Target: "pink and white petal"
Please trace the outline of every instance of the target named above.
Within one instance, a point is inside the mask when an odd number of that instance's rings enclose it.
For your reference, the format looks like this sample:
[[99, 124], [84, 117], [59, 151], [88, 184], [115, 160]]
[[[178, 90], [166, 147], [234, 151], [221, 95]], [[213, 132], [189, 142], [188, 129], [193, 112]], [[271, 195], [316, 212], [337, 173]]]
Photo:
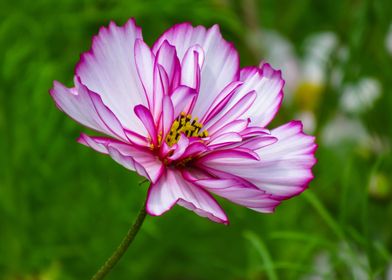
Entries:
[[231, 122], [240, 118], [245, 114], [247, 114], [247, 112], [252, 106], [257, 96], [258, 95], [254, 92], [250, 92], [244, 96], [234, 104], [231, 107], [229, 103], [226, 110], [226, 108], [213, 118], [211, 120], [209, 123], [205, 124], [204, 129], [208, 130], [209, 134], [212, 135], [217, 131], [223, 127]]
[[130, 130], [124, 129], [124, 131], [129, 141], [134, 145], [140, 146], [143, 147], [149, 147], [149, 142], [148, 138], [140, 135]]
[[133, 110], [136, 105], [141, 104], [147, 105], [146, 97], [140, 80], [137, 72], [134, 54], [134, 47], [136, 39], [142, 39], [141, 29], [135, 25], [134, 19], [130, 19], [123, 27], [118, 27], [112, 21], [108, 28], [102, 27], [97, 35], [93, 39], [92, 49], [82, 55], [76, 67], [76, 75], [80, 76], [82, 83], [86, 85], [89, 89], [99, 94], [104, 102], [125, 127], [139, 133], [143, 130], [142, 126], [137, 122]]
[[221, 111], [227, 104], [235, 93], [238, 88], [242, 85], [242, 82], [237, 81], [233, 81], [235, 82], [232, 82], [223, 89], [221, 93], [217, 96], [207, 111], [204, 115], [201, 120], [202, 123], [207, 123], [218, 114], [221, 112]]
[[176, 160], [180, 158], [184, 153], [188, 147], [189, 145], [189, 140], [186, 136], [185, 134], [181, 133], [180, 138], [177, 143], [177, 147], [174, 151], [172, 155], [168, 157], [171, 160]]
[[198, 141], [199, 142], [194, 142], [190, 144], [182, 155], [180, 159], [184, 159], [195, 156], [199, 156], [208, 151], [210, 151], [209, 150], [208, 146], [203, 143]]
[[277, 137], [261, 135], [263, 136], [250, 137], [252, 138], [245, 139], [241, 142], [239, 143], [235, 143], [229, 146], [225, 147], [226, 148], [244, 148], [250, 150], [255, 151], [263, 147], [273, 144], [278, 141]]
[[156, 60], [158, 64], [163, 66], [164, 69], [167, 74], [169, 82], [169, 92], [171, 92], [179, 85], [181, 72], [181, 68], [179, 59], [178, 59], [175, 47], [171, 45], [165, 40], [155, 54], [156, 56]]
[[252, 125], [263, 127], [266, 127], [274, 117], [279, 110], [283, 97], [283, 91], [284, 81], [281, 76], [281, 72], [275, 70], [268, 64], [264, 64], [261, 69], [248, 67], [241, 70], [240, 79], [243, 83], [242, 85], [231, 102], [235, 103], [238, 100], [245, 94], [251, 91], [255, 91], [257, 95], [256, 99], [253, 105], [244, 115], [244, 117], [250, 117]]
[[222, 209], [213, 197], [204, 190], [190, 182], [186, 181], [178, 171], [172, 169], [168, 169], [161, 177], [159, 181], [151, 185], [148, 194], [146, 209], [149, 214], [155, 216], [161, 215], [172, 208], [176, 203], [194, 212], [203, 217], [206, 217], [213, 221], [226, 224], [228, 223], [227, 217]]
[[215, 137], [211, 137], [211, 138], [208, 144], [208, 147], [213, 149], [216, 148], [228, 145], [235, 143], [239, 143], [243, 140], [239, 133], [232, 132], [228, 132], [228, 133], [221, 134]]
[[92, 137], [82, 133], [78, 140], [78, 142], [95, 150], [101, 153], [108, 154], [117, 162], [121, 165], [130, 170], [135, 171], [140, 175], [145, 177], [152, 182], [156, 182], [161, 175], [163, 171], [164, 166], [160, 160], [148, 149], [130, 145], [113, 139], [102, 137]]
[[232, 44], [227, 42], [223, 39], [218, 26], [214, 25], [208, 30], [202, 26], [193, 27], [190, 23], [182, 23], [174, 26], [165, 32], [157, 41], [154, 45], [153, 50], [156, 51], [166, 39], [171, 45], [175, 46], [178, 57], [182, 60], [186, 52], [191, 46], [198, 45], [203, 49], [205, 57], [203, 66], [201, 70], [201, 77], [199, 95], [193, 110], [193, 115], [201, 117], [206, 113], [210, 105], [218, 94], [232, 81], [238, 80], [239, 62], [239, 58], [236, 50]]
[[260, 127], [250, 126], [240, 132], [241, 136], [245, 137], [244, 138], [256, 136], [269, 136], [270, 134], [270, 130]]
[[174, 108], [174, 115], [175, 117], [179, 116], [181, 112], [188, 114], [189, 111], [197, 96], [195, 90], [189, 87], [185, 86], [178, 86], [171, 96], [172, 101]]
[[134, 109], [136, 115], [144, 126], [151, 140], [153, 145], [156, 146], [158, 143], [158, 135], [157, 131], [152, 114], [151, 113], [145, 106], [141, 105], [137, 105]]
[[245, 179], [267, 193], [271, 194], [274, 199], [285, 199], [296, 195], [305, 190], [312, 179], [313, 179], [312, 168], [316, 162], [314, 154], [316, 150], [315, 138], [307, 135], [303, 133], [302, 123], [296, 121], [291, 122], [271, 131], [271, 136], [275, 137], [279, 140], [273, 144], [266, 146], [256, 150], [261, 159], [260, 161], [249, 160], [244, 158], [240, 161], [222, 157], [208, 158], [201, 163], [209, 168], [232, 174]]
[[[217, 165], [215, 164], [209, 164], [210, 161], [214, 163], [217, 162], [221, 163], [226, 161], [229, 165], [229, 163], [233, 163], [242, 162], [249, 163], [249, 159], [251, 161], [257, 161], [259, 160], [258, 156], [253, 156], [253, 154], [249, 154], [248, 152], [233, 149], [231, 150], [216, 150], [209, 153], [202, 157], [197, 160], [197, 164], [200, 164], [204, 166], [210, 167], [214, 167]], [[219, 170], [219, 168], [216, 169]]]
[[110, 143], [120, 143], [118, 144], [122, 143], [120, 142], [110, 138], [104, 137], [92, 137], [82, 133], [77, 140], [77, 142], [93, 149], [98, 152], [105, 154], [109, 154], [107, 147]]
[[274, 199], [263, 191], [259, 189], [247, 187], [241, 184], [238, 180], [232, 179], [214, 179], [204, 179], [195, 181], [194, 183], [202, 187], [208, 191], [222, 197], [239, 205], [241, 205], [256, 211], [264, 213], [269, 213], [273, 212], [276, 206], [280, 203], [279, 200]]
[[137, 73], [142, 84], [145, 95], [149, 105], [150, 110], [152, 110], [153, 106], [154, 77], [154, 66], [155, 58], [148, 45], [141, 39], [137, 39], [135, 43], [134, 55], [135, 59]]
[[163, 103], [162, 120], [162, 139], [165, 139], [167, 135], [167, 134], [170, 130], [175, 117], [174, 109], [173, 104], [170, 97], [166, 95], [163, 99]]
[[265, 136], [263, 137], [256, 137], [243, 141], [239, 147], [245, 148], [248, 149], [255, 151], [259, 149], [275, 143], [279, 140], [275, 137], [271, 136]]
[[240, 120], [235, 120], [227, 124], [215, 132], [214, 135], [221, 135], [229, 132], [233, 132], [238, 133], [242, 136], [242, 132], [246, 129], [248, 124], [249, 124], [249, 120], [245, 120], [239, 119]]
[[79, 77], [74, 77], [75, 88], [68, 88], [55, 80], [53, 87], [50, 91], [50, 93], [56, 104], [59, 109], [64, 112], [73, 119], [83, 125], [100, 132], [122, 140], [128, 141], [121, 123], [114, 114], [103, 102], [99, 95], [91, 91], [81, 83]]
[[163, 67], [156, 63], [154, 67], [154, 78], [153, 89], [152, 108], [151, 110], [155, 123], [159, 123], [159, 119], [162, 112], [163, 98], [167, 94], [168, 90], [168, 83], [167, 76], [163, 68]]
[[181, 67], [181, 79], [180, 84], [189, 87], [193, 89], [197, 92], [199, 91], [200, 83], [201, 63], [203, 63], [203, 56], [204, 58], [203, 50], [194, 46], [189, 48], [182, 60]]

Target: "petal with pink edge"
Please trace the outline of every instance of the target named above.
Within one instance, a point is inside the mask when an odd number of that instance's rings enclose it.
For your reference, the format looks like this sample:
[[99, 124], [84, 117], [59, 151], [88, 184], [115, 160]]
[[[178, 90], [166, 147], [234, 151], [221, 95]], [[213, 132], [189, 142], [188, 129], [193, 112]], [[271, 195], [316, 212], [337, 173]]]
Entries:
[[172, 208], [176, 203], [194, 212], [203, 217], [206, 217], [213, 221], [221, 223], [227, 224], [228, 220], [226, 215], [214, 198], [204, 190], [190, 182], [186, 181], [179, 172], [168, 168], [165, 173], [161, 176], [160, 180], [150, 187], [147, 200], [146, 209], [150, 215], [157, 216], [161, 215]]
[[193, 89], [197, 92], [199, 91], [200, 83], [200, 74], [203, 62], [204, 56], [203, 50], [200, 47], [194, 46], [189, 48], [185, 54], [181, 64], [181, 79], [180, 84], [189, 87]]
[[206, 124], [205, 123], [204, 129], [207, 129], [210, 135], [212, 135], [216, 132], [228, 124], [242, 117], [247, 114], [248, 110], [251, 109], [257, 96], [257, 94], [253, 91], [248, 93], [239, 100], [232, 106], [229, 105], [213, 118]]
[[151, 113], [145, 106], [141, 105], [137, 105], [134, 109], [136, 115], [144, 126], [153, 144], [156, 145], [158, 144], [158, 136], [156, 126], [153, 117]]
[[241, 70], [240, 75], [240, 79], [243, 83], [233, 99], [231, 104], [235, 104], [246, 92], [254, 91], [258, 94], [253, 105], [243, 116], [251, 118], [251, 124], [257, 126], [266, 127], [274, 117], [279, 110], [283, 97], [283, 91], [284, 81], [281, 76], [281, 72], [275, 70], [268, 64], [264, 64], [261, 69], [254, 67], [248, 67]]
[[92, 137], [82, 133], [78, 140], [78, 142], [99, 152], [110, 155], [113, 159], [121, 165], [130, 170], [135, 171], [140, 175], [145, 177], [154, 183], [159, 179], [163, 171], [164, 167], [161, 161], [147, 149], [129, 145], [109, 138], [101, 137]]
[[122, 125], [113, 113], [103, 102], [99, 95], [91, 91], [81, 83], [78, 77], [74, 77], [75, 88], [67, 88], [55, 80], [53, 88], [49, 91], [56, 104], [59, 109], [81, 124], [95, 130], [125, 141], [127, 140], [127, 136], [126, 136]]
[[192, 88], [185, 86], [179, 86], [173, 93], [171, 96], [172, 101], [174, 108], [174, 115], [175, 117], [179, 116], [181, 112], [188, 114], [189, 111], [197, 96], [196, 92]]
[[208, 29], [202, 26], [193, 27], [190, 23], [182, 23], [174, 26], [165, 32], [157, 41], [152, 48], [155, 54], [165, 40], [175, 47], [178, 57], [181, 62], [186, 52], [192, 46], [198, 45], [203, 49], [205, 57], [201, 73], [200, 86], [199, 95], [192, 114], [201, 118], [205, 114], [208, 108], [218, 94], [231, 82], [238, 79], [239, 63], [239, 58], [236, 50], [232, 44], [227, 42], [223, 39], [217, 24]]
[[267, 193], [272, 195], [274, 199], [286, 199], [296, 195], [305, 190], [312, 179], [313, 179], [312, 168], [316, 162], [314, 154], [316, 150], [315, 138], [304, 134], [301, 122], [293, 121], [271, 131], [271, 135], [279, 140], [274, 143], [263, 147], [255, 151], [260, 157], [260, 161], [249, 160], [245, 157], [240, 160], [234, 160], [230, 157], [209, 157], [201, 163], [211, 169], [235, 175], [248, 181]]
[[108, 28], [102, 27], [97, 36], [94, 37], [91, 50], [81, 55], [81, 57], [76, 67], [76, 75], [80, 76], [82, 83], [86, 85], [89, 89], [99, 94], [104, 102], [127, 129], [131, 129], [140, 134], [143, 132], [143, 127], [136, 120], [133, 109], [136, 105], [141, 104], [147, 105], [146, 97], [140, 80], [137, 72], [134, 53], [134, 47], [136, 39], [142, 39], [141, 29], [135, 25], [134, 19], [130, 19], [123, 27], [118, 27], [115, 23], [111, 22]]
[[213, 193], [229, 200], [235, 203], [246, 207], [259, 212], [265, 213], [269, 213], [273, 212], [275, 208], [279, 203], [279, 201], [274, 199], [263, 191], [259, 189], [255, 188], [245, 187], [241, 183], [234, 179], [203, 179], [195, 181], [195, 185], [196, 184]]
[[171, 93], [179, 85], [181, 72], [180, 62], [177, 56], [176, 50], [174, 46], [170, 45], [167, 41], [164, 41], [156, 53], [156, 62], [163, 67], [168, 76], [169, 84], [169, 92]]

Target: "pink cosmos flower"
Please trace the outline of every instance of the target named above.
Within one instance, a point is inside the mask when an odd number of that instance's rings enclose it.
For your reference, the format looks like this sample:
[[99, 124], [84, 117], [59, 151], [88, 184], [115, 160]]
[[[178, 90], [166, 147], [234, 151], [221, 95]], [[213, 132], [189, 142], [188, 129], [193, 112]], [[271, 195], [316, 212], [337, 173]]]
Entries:
[[228, 218], [212, 195], [216, 195], [259, 212], [271, 213], [280, 202], [304, 191], [313, 177], [311, 169], [316, 161], [314, 154], [316, 149], [315, 138], [303, 133], [301, 121], [293, 121], [272, 130], [266, 128], [277, 112], [282, 102], [284, 81], [280, 72], [275, 70], [268, 64], [262, 64], [258, 67], [239, 68], [239, 58], [235, 47], [223, 39], [216, 24], [208, 30], [202, 26], [193, 27], [189, 23], [178, 24], [166, 31], [151, 48], [143, 41], [141, 30], [132, 18], [122, 28], [111, 22], [108, 28], [101, 28], [98, 35], [94, 37], [91, 50], [81, 55], [75, 71], [74, 87], [68, 88], [56, 81], [50, 93], [59, 109], [81, 124], [106, 135], [102, 137], [94, 137], [82, 134], [77, 141], [101, 153], [107, 154], [124, 167], [146, 177], [151, 183], [148, 193], [146, 209], [150, 215], [161, 215], [178, 204], [216, 222], [228, 223]]

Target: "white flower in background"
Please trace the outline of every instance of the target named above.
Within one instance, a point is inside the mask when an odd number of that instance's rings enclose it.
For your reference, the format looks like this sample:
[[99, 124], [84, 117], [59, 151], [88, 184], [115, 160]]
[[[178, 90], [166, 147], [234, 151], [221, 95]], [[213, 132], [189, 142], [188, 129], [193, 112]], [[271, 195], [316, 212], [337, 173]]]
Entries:
[[310, 82], [314, 84], [323, 85], [326, 83], [326, 78], [328, 63], [334, 50], [337, 48], [338, 43], [338, 39], [335, 33], [329, 32], [322, 32], [311, 36], [306, 40], [305, 45], [305, 55], [302, 66], [302, 81]]
[[332, 280], [332, 276], [335, 276], [335, 274], [333, 271], [333, 265], [331, 262], [331, 258], [330, 254], [326, 251], [323, 251], [315, 255], [313, 262], [313, 267], [314, 271], [313, 272], [306, 275], [301, 278], [303, 280], [319, 280], [328, 279], [329, 276]]
[[381, 95], [381, 85], [379, 81], [373, 78], [365, 77], [360, 80], [355, 84], [349, 84], [344, 87], [341, 100], [340, 101], [341, 108], [345, 111], [349, 113], [361, 113], [372, 108], [375, 102]]
[[385, 46], [389, 54], [392, 55], [392, 22], [389, 27], [389, 29], [386, 36], [385, 42]]
[[353, 277], [352, 279], [361, 280], [368, 280], [369, 263], [367, 258], [365, 254], [361, 251], [354, 250], [351, 245], [345, 242], [342, 242], [339, 247], [339, 257], [346, 265], [350, 270]]
[[386, 280], [392, 280], [392, 262], [391, 262], [387, 270], [386, 275]]
[[362, 144], [364, 145], [369, 142], [370, 137], [367, 132], [366, 129], [360, 121], [356, 119], [351, 119], [343, 115], [337, 115], [325, 126], [321, 134], [321, 138], [324, 144], [325, 145], [331, 147], [340, 145], [343, 142], [349, 142], [357, 144]]
[[343, 114], [337, 114], [323, 129], [321, 133], [321, 139], [324, 145], [332, 148], [339, 146], [343, 143], [349, 143], [359, 150], [362, 154], [366, 155], [370, 152], [379, 155], [385, 155], [389, 154], [391, 150], [391, 146], [388, 140], [377, 135], [371, 135], [359, 119], [355, 118], [351, 118]]

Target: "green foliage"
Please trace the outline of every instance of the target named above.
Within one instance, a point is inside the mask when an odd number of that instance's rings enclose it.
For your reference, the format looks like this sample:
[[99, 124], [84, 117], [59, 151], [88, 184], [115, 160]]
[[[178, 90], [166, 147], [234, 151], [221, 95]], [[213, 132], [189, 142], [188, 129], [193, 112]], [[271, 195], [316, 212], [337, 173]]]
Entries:
[[[0, 279], [10, 280], [23, 279], [88, 279], [118, 245], [146, 196], [146, 185], [137, 185], [141, 178], [116, 164], [109, 158], [89, 150], [74, 141], [84, 129], [57, 110], [48, 93], [54, 79], [71, 85], [73, 70], [80, 53], [88, 49], [93, 35], [111, 19], [121, 25], [130, 17], [135, 17], [147, 42], [151, 44], [165, 29], [178, 22], [186, 21], [209, 26], [218, 22], [226, 39], [234, 42], [240, 53], [243, 65], [259, 63], [260, 55], [246, 37], [255, 29], [264, 28], [276, 30], [293, 42], [298, 57], [303, 56], [305, 40], [309, 35], [324, 31], [333, 31], [349, 54], [343, 62], [333, 56], [328, 63], [328, 78], [336, 64], [342, 69], [342, 82], [335, 88], [327, 80], [315, 113], [319, 146], [314, 181], [303, 195], [283, 203], [273, 215], [262, 215], [223, 201], [232, 224], [227, 227], [209, 221], [178, 207], [161, 217], [149, 217], [133, 245], [108, 279], [298, 279], [305, 275], [319, 275], [323, 279], [383, 279], [388, 265], [392, 265], [392, 226], [391, 179], [392, 162], [389, 154], [392, 135], [392, 57], [385, 49], [385, 37], [391, 23], [392, 5], [390, 1], [271, 1], [244, 1], [216, 0], [212, 1], [158, 0], [109, 1], [77, 0], [18, 0], [0, 2], [0, 271]], [[342, 114], [339, 102], [343, 84], [356, 81], [364, 76], [375, 77], [381, 84], [381, 95], [374, 107], [362, 114], [346, 114], [351, 118], [360, 121], [371, 135], [378, 137], [387, 143], [387, 152], [374, 151], [371, 143], [364, 147], [354, 142], [340, 142], [333, 146], [324, 144], [322, 137], [323, 128], [328, 125], [336, 114]], [[286, 104], [273, 125], [279, 125], [291, 119], [300, 110], [301, 104]]]

